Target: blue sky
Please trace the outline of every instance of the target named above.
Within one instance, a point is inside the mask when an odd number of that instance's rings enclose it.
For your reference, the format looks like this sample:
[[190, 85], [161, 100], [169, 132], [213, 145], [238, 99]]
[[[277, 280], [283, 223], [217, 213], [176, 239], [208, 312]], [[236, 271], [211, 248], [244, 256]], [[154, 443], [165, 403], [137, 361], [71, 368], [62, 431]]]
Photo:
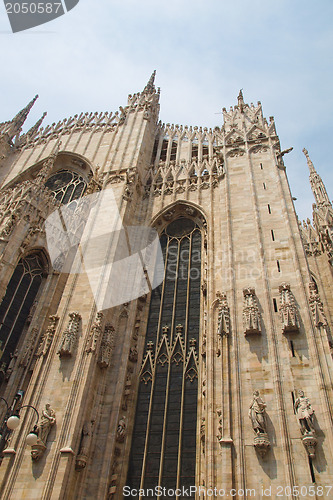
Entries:
[[299, 218], [311, 217], [312, 196], [308, 181], [308, 170], [302, 148], [306, 147], [332, 198], [333, 194], [333, 174], [331, 155], [333, 100], [331, 91], [333, 48], [333, 2], [326, 0], [315, 2], [307, 0], [236, 0], [231, 1], [217, 0], [169, 0], [165, 2], [149, 0], [116, 2], [108, 0], [80, 0], [79, 4], [67, 14], [43, 26], [12, 35], [3, 3], [0, 7], [0, 34], [2, 78], [0, 82], [1, 108], [0, 122], [9, 119], [37, 93], [40, 97], [31, 113], [27, 126], [31, 126], [45, 110], [48, 114], [45, 123], [51, 123], [82, 111], [115, 111], [126, 102], [127, 94], [142, 90], [153, 69], [157, 70], [156, 84], [161, 87], [161, 120], [165, 122], [212, 127], [222, 124], [221, 108], [236, 104], [239, 89], [243, 88], [245, 101], [255, 103], [260, 99], [266, 117], [274, 115], [283, 150], [293, 145], [294, 150], [284, 158]]

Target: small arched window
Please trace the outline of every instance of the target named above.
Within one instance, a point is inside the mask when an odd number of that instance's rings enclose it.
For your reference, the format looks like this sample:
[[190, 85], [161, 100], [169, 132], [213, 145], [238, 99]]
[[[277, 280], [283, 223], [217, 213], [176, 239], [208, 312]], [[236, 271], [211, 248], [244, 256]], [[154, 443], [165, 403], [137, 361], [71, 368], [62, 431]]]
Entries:
[[0, 305], [0, 364], [8, 364], [10, 360], [10, 354], [14, 353], [26, 322], [30, 311], [40, 287], [45, 269], [42, 258], [40, 253], [33, 253], [21, 259], [16, 267], [9, 283], [4, 297]]
[[87, 184], [83, 177], [76, 172], [63, 169], [57, 172], [50, 177], [45, 184], [47, 188], [51, 190], [56, 200], [64, 204], [66, 204], [83, 196]]

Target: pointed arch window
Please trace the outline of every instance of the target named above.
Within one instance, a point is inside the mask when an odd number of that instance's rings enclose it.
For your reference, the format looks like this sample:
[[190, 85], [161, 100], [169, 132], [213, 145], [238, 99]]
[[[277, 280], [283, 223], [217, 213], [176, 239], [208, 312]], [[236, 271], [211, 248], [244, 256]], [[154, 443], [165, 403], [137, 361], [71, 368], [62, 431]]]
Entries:
[[47, 181], [45, 185], [51, 190], [56, 200], [64, 204], [66, 204], [83, 196], [87, 184], [83, 177], [76, 172], [62, 169], [50, 177]]
[[198, 353], [200, 309], [201, 257], [201, 231], [193, 220], [182, 217], [169, 224], [162, 234], [161, 243], [165, 258], [165, 275], [163, 283], [152, 292], [146, 337], [146, 349], [140, 373], [139, 389], [127, 483], [134, 488], [152, 488], [158, 485], [169, 488], [195, 485], [196, 442], [197, 428]]
[[10, 356], [15, 350], [23, 330], [30, 311], [40, 287], [45, 269], [41, 255], [37, 253], [26, 256], [21, 259], [16, 267], [7, 287], [6, 293], [0, 305], [0, 351], [1, 363], [7, 365], [10, 360]]

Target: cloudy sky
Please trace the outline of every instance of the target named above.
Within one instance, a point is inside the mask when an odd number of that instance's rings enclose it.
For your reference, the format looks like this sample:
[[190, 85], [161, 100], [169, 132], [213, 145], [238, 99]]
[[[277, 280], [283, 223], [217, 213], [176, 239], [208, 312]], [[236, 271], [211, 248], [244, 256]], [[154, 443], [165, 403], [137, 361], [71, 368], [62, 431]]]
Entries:
[[45, 123], [51, 123], [82, 111], [115, 111], [126, 102], [127, 94], [142, 90], [153, 69], [157, 70], [156, 85], [161, 87], [161, 120], [165, 122], [212, 127], [222, 124], [221, 108], [236, 104], [239, 89], [243, 88], [246, 103], [262, 101], [265, 117], [274, 116], [283, 149], [293, 146], [294, 150], [284, 158], [293, 195], [297, 197], [296, 208], [300, 218], [311, 217], [311, 206], [314, 201], [309, 187], [307, 165], [301, 148], [306, 147], [332, 198], [333, 196], [333, 173], [331, 155], [333, 104], [331, 85], [333, 50], [333, 2], [329, 0], [231, 0], [169, 0], [162, 2], [155, 0], [80, 0], [79, 4], [65, 15], [43, 26], [12, 35], [4, 4], [0, 4], [0, 32], [2, 77], [0, 81], [1, 111], [0, 121], [8, 120], [38, 92], [39, 97], [26, 126], [31, 126], [45, 110], [48, 114]]

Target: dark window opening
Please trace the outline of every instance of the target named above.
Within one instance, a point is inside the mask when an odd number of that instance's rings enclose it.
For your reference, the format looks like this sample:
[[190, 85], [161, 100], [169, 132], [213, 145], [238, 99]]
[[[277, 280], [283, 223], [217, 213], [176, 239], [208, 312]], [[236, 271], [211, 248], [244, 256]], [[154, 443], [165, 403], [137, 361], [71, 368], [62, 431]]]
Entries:
[[155, 140], [152, 154], [151, 163], [154, 164], [156, 159], [158, 147], [159, 142], [159, 138], [158, 136]]
[[279, 260], [276, 261], [277, 263], [278, 272], [282, 272], [281, 271]]
[[0, 355], [1, 363], [8, 364], [11, 358], [9, 354], [14, 354], [16, 348], [33, 304], [42, 281], [44, 270], [44, 266], [41, 258], [39, 254], [32, 254], [20, 260], [16, 267], [7, 287], [6, 293], [0, 305]]
[[196, 144], [192, 143], [192, 158], [198, 158], [198, 144]]
[[264, 164], [260, 163], [260, 167], [263, 171], [263, 165]]
[[266, 191], [266, 185], [267, 184], [263, 183], [263, 187]]
[[274, 232], [275, 231], [271, 230], [271, 236], [273, 241], [275, 241], [275, 237]]
[[292, 357], [295, 357], [295, 353], [293, 341], [291, 339], [290, 341], [290, 346], [292, 354]]
[[167, 139], [163, 139], [161, 151], [160, 158], [160, 160], [165, 161], [166, 161], [167, 155], [168, 144], [168, 140]]
[[171, 149], [170, 160], [176, 160], [177, 146], [177, 142], [172, 142]]
[[269, 204], [267, 205], [269, 214], [271, 214], [271, 208]]
[[275, 313], [276, 312], [278, 312], [277, 302], [275, 298], [273, 298], [273, 304]]

